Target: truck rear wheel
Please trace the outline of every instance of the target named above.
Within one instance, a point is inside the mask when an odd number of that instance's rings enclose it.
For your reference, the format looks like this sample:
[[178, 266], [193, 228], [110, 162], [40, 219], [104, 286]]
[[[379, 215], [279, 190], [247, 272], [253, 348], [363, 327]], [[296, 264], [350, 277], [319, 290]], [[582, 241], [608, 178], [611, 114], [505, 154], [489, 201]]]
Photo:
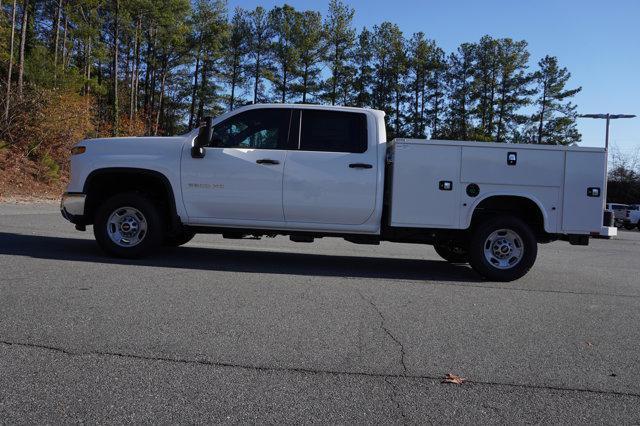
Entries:
[[469, 261], [474, 270], [489, 280], [506, 282], [518, 279], [525, 275], [531, 268], [535, 262], [537, 255], [537, 243], [536, 238], [531, 229], [524, 221], [512, 216], [500, 216], [483, 221], [474, 231], [471, 239], [469, 253], [470, 257]]
[[438, 244], [434, 244], [434, 248], [437, 254], [445, 260], [451, 263], [456, 263], [460, 264], [469, 262], [469, 255], [468, 250], [462, 247], [444, 243], [440, 244], [436, 243]]
[[100, 247], [108, 254], [116, 257], [131, 258], [138, 258], [144, 256], [161, 245], [164, 235], [164, 230], [162, 218], [153, 202], [142, 195], [137, 193], [126, 193], [116, 195], [106, 200], [97, 210], [94, 225], [94, 235]]

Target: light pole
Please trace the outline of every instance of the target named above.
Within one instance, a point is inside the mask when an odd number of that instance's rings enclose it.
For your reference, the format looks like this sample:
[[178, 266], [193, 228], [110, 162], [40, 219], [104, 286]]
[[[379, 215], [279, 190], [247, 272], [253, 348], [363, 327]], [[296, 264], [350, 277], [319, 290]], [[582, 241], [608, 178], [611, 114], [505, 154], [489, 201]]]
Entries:
[[605, 149], [608, 153], [609, 140], [609, 136], [610, 120], [615, 119], [635, 118], [635, 115], [621, 114], [612, 114], [606, 113], [608, 114], [581, 114], [577, 117], [581, 118], [606, 119], [606, 132], [605, 145]]
[[608, 177], [608, 158], [609, 136], [610, 120], [614, 119], [618, 119], [635, 118], [635, 115], [623, 114], [613, 114], [607, 113], [605, 114], [581, 114], [577, 116], [580, 118], [605, 119], [606, 121], [605, 151], [605, 163], [604, 167], [605, 177], [605, 182], [603, 194], [603, 209], [606, 210], [607, 195]]

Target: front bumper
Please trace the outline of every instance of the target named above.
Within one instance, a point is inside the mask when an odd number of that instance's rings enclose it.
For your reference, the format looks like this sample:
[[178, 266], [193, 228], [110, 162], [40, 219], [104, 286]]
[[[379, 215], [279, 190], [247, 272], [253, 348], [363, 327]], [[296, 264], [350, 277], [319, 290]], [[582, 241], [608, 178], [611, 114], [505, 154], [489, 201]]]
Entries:
[[77, 225], [85, 225], [85, 205], [86, 195], [81, 193], [69, 193], [67, 192], [63, 194], [60, 205], [61, 215], [67, 220]]

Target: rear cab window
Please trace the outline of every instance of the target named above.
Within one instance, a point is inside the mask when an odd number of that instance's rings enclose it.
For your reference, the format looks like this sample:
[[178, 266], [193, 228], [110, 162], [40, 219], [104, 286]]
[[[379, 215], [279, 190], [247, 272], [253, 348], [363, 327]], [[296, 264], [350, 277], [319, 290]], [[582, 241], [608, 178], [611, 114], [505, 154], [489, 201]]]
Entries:
[[299, 150], [306, 151], [322, 151], [331, 152], [362, 153], [366, 152], [368, 147], [367, 120], [366, 114], [353, 112], [301, 109], [299, 111], [301, 128], [299, 134]]

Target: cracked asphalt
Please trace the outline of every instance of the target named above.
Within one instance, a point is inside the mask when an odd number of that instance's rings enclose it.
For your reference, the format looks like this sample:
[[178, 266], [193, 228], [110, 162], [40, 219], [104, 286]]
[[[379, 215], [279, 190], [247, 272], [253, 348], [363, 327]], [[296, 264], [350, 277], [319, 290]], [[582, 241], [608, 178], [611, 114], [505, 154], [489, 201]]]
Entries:
[[[378, 246], [360, 246], [328, 238], [312, 244], [293, 243], [284, 238], [242, 241], [203, 235], [184, 247], [135, 262], [104, 258], [89, 232], [80, 233], [61, 218], [54, 203], [35, 204], [0, 204], [0, 423], [56, 423], [73, 422], [130, 423], [219, 422], [320, 423], [509, 423], [640, 423], [640, 232], [622, 232], [616, 240], [593, 240], [590, 247], [573, 247], [561, 242], [541, 246], [537, 264], [528, 276], [514, 283], [487, 283], [466, 266], [454, 266], [441, 261], [430, 247], [389, 243]], [[441, 384], [441, 378], [449, 372], [467, 378], [463, 385]]]

